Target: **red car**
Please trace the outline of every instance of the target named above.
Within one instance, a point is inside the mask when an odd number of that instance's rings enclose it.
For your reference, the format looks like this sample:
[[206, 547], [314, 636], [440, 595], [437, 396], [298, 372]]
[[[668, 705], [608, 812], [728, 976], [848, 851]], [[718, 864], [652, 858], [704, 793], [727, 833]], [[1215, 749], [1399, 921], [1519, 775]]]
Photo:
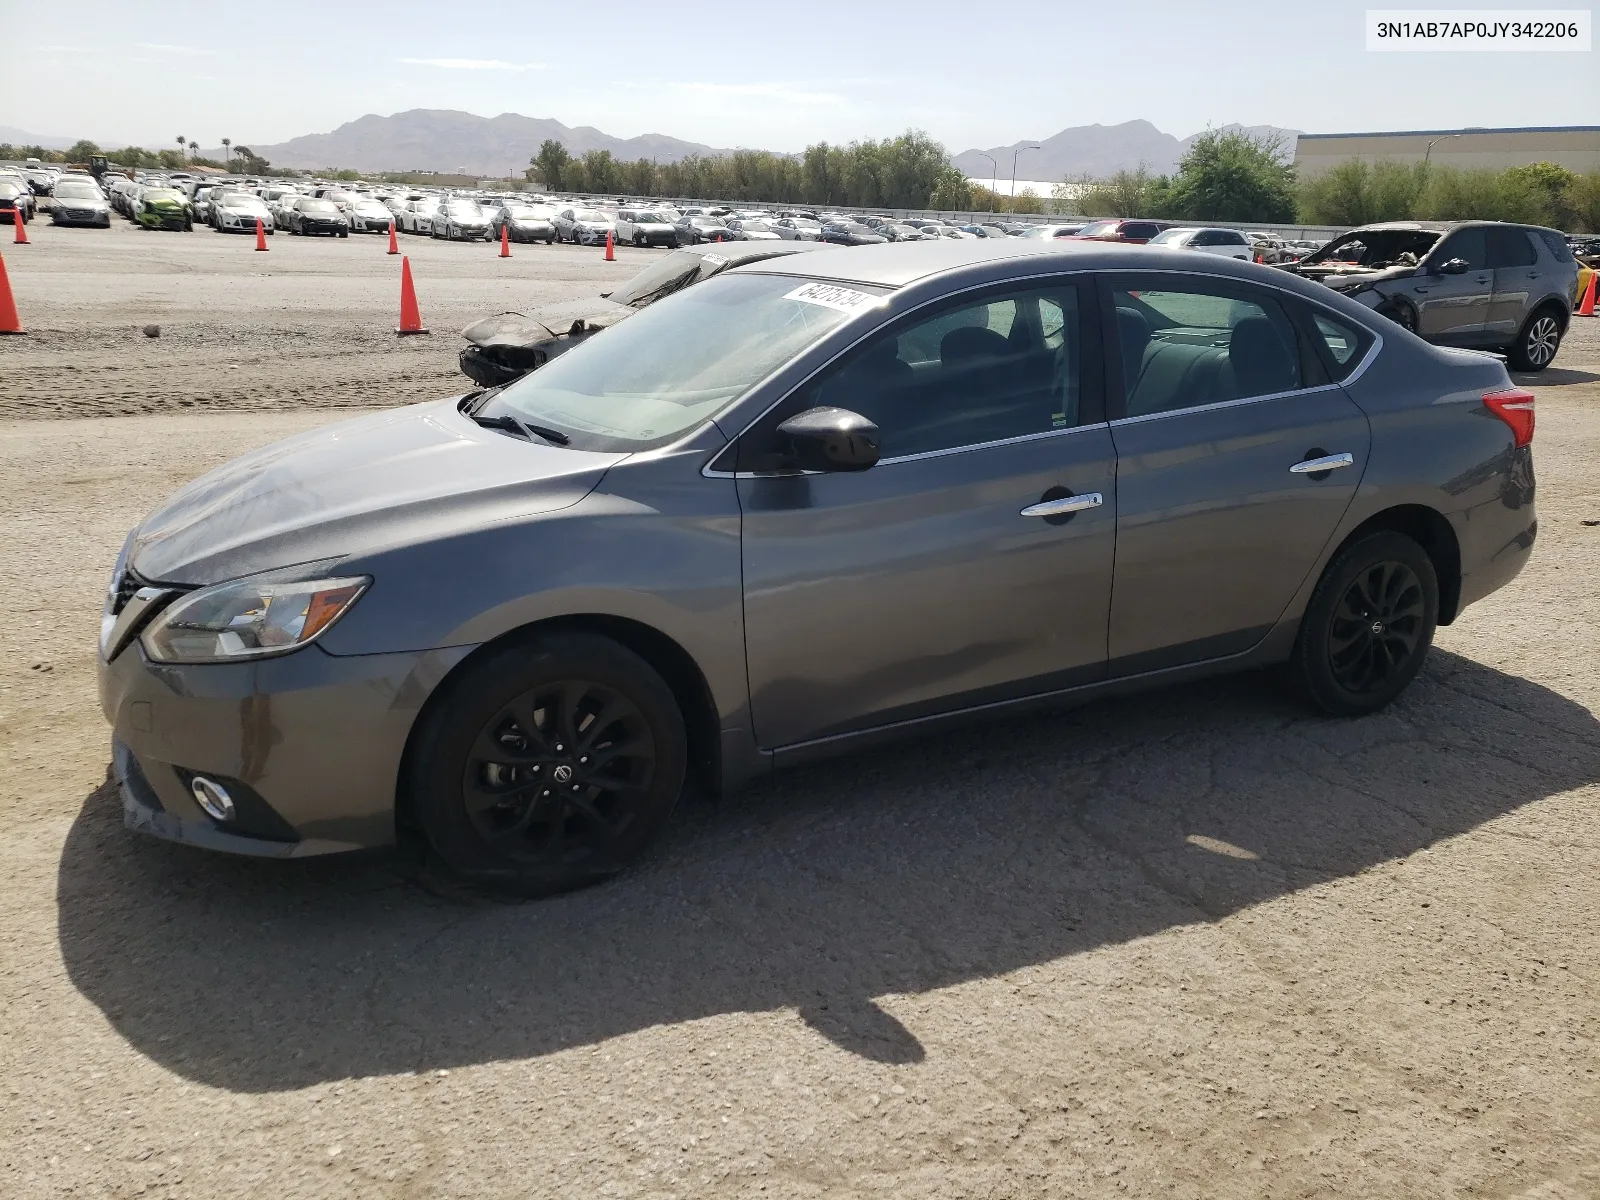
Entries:
[[1078, 239], [1094, 240], [1132, 244], [1144, 244], [1164, 229], [1174, 226], [1175, 222], [1139, 219], [1109, 219], [1095, 221], [1084, 227], [1074, 236]]

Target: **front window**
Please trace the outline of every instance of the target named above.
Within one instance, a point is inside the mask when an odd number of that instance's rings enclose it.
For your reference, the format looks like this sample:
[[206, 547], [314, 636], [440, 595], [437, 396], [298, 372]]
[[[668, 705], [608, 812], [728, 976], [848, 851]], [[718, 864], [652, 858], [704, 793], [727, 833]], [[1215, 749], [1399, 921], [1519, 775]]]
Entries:
[[1352, 232], [1337, 238], [1305, 260], [1305, 264], [1344, 263], [1374, 268], [1399, 264], [1414, 265], [1431, 250], [1440, 237], [1439, 232], [1426, 230], [1367, 229]]
[[785, 275], [721, 275], [651, 306], [509, 385], [488, 407], [569, 434], [576, 449], [634, 451], [669, 442], [727, 407], [762, 379], [831, 332], [855, 312], [868, 310], [879, 300], [876, 292], [819, 284]]
[[[1169, 229], [1158, 234], [1149, 241], [1153, 245], [1162, 244], [1182, 244], [1185, 239], [1190, 236], [1190, 231], [1174, 229]], [[1197, 236], [1195, 244], [1200, 244]]]
[[572, 217], [573, 221], [588, 223], [605, 223], [606, 217], [596, 210], [576, 210]]
[[77, 184], [68, 184], [66, 185], [57, 185], [54, 190], [54, 195], [58, 198], [76, 200], [95, 200], [103, 198], [97, 189], [89, 185]]
[[301, 200], [298, 205], [301, 212], [322, 215], [334, 213], [338, 211], [335, 205], [325, 200]]
[[1120, 220], [1110, 220], [1090, 223], [1079, 230], [1079, 236], [1088, 238], [1108, 236], [1116, 233], [1120, 225]]

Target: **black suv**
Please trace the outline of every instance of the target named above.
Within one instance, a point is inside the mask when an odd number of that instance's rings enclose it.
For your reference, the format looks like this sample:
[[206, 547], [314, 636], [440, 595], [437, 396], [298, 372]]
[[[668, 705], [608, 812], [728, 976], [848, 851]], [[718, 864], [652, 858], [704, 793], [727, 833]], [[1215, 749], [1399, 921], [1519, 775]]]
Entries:
[[1562, 233], [1549, 228], [1497, 222], [1389, 222], [1352, 229], [1300, 261], [1281, 268], [1319, 280], [1433, 343], [1502, 351], [1516, 370], [1538, 372], [1553, 362], [1577, 298], [1578, 265]]

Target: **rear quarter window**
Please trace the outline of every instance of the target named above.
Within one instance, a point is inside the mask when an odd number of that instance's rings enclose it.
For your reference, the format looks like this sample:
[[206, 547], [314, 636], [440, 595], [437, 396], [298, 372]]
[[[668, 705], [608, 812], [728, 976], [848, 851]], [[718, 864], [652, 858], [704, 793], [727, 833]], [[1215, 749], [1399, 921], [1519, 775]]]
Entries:
[[1359, 327], [1318, 309], [1311, 312], [1311, 328], [1327, 369], [1333, 381], [1337, 382], [1348, 377], [1362, 360], [1373, 340], [1372, 335]]
[[1533, 231], [1557, 261], [1565, 263], [1575, 261], [1571, 248], [1561, 234], [1553, 230], [1540, 229]]

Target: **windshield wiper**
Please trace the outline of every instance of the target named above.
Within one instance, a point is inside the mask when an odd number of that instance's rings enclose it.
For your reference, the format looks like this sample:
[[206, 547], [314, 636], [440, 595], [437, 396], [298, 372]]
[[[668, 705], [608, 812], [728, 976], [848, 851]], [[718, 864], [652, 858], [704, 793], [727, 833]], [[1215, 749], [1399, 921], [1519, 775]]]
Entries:
[[529, 423], [509, 414], [483, 415], [473, 411], [468, 416], [482, 427], [497, 429], [511, 433], [531, 442], [535, 436], [552, 444], [563, 446], [570, 444], [570, 437], [560, 431]]

